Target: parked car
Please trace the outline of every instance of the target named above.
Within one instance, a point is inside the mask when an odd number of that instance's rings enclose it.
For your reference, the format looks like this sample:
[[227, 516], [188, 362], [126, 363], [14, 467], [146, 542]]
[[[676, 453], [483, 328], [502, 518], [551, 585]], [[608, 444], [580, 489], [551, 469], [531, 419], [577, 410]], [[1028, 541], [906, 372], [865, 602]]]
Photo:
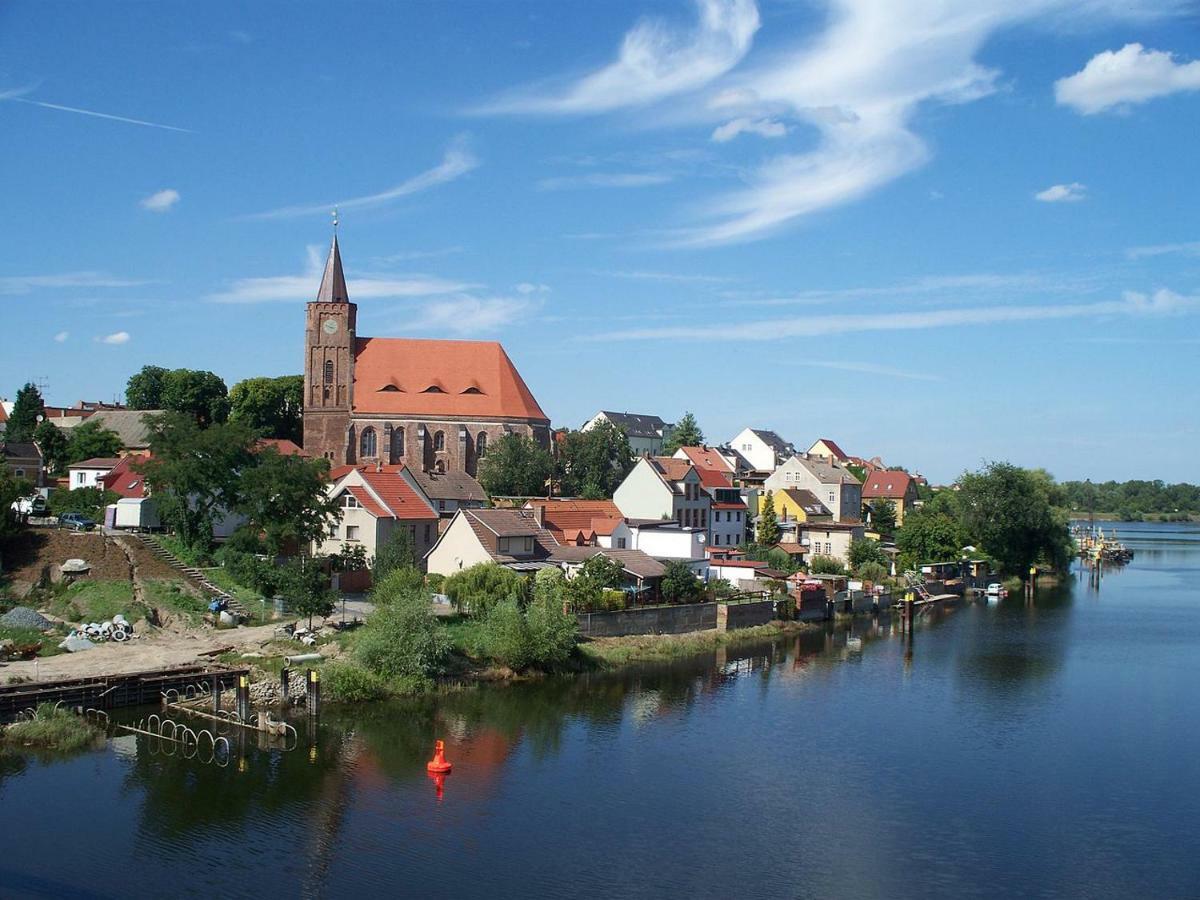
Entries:
[[45, 498], [38, 493], [30, 497], [22, 498], [15, 501], [11, 504], [11, 508], [20, 515], [24, 516], [43, 517], [47, 515], [48, 511], [47, 503]]
[[86, 531], [93, 529], [96, 525], [96, 522], [79, 513], [66, 513], [60, 516], [58, 520], [60, 527], [68, 527], [75, 530]]

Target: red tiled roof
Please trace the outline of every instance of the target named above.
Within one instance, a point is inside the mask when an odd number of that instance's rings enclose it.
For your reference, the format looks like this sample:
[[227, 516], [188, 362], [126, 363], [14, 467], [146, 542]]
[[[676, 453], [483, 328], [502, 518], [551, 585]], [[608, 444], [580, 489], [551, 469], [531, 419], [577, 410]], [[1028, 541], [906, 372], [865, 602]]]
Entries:
[[749, 568], [767, 568], [769, 564], [763, 561], [737, 560], [729, 559], [723, 559], [719, 561], [713, 560], [712, 565], [720, 567]]
[[675, 482], [683, 480], [686, 476], [689, 469], [694, 467], [688, 459], [677, 459], [673, 457], [660, 457], [651, 457], [650, 461], [666, 481]]
[[363, 479], [380, 499], [385, 507], [395, 518], [404, 520], [415, 519], [438, 519], [438, 513], [430, 507], [399, 473], [400, 466], [384, 466], [382, 473], [373, 467], [367, 466], [360, 470]]
[[863, 499], [902, 499], [908, 490], [912, 480], [908, 473], [901, 471], [890, 471], [883, 470], [871, 472], [867, 475], [862, 492]]
[[695, 466], [696, 470], [700, 477], [701, 484], [705, 487], [710, 488], [725, 488], [732, 487], [732, 481], [727, 473], [714, 469]]
[[426, 416], [462, 416], [496, 418], [536, 419], [548, 424], [547, 418], [501, 345], [495, 342], [453, 341], [398, 338], [358, 338], [354, 369], [354, 411], [358, 413], [411, 414]]
[[289, 456], [310, 456], [302, 448], [290, 440], [284, 439], [260, 439], [256, 444], [256, 448], [260, 451], [272, 446], [280, 455]]
[[346, 490], [357, 499], [361, 506], [378, 519], [389, 519], [393, 517], [389, 511], [378, 504], [368, 491], [364, 487], [356, 485], [349, 485]]
[[729, 473], [733, 471], [727, 461], [714, 448], [693, 446], [679, 448], [698, 469], [710, 469], [722, 472]]
[[106, 490], [114, 492], [122, 498], [140, 499], [147, 496], [145, 484], [142, 474], [133, 468], [133, 462], [145, 462], [150, 457], [140, 457], [128, 456], [121, 459], [101, 480]]
[[[531, 501], [525, 505], [529, 509], [542, 509], [544, 527], [559, 540], [561, 535], [569, 540], [573, 540], [582, 532], [586, 538], [592, 533], [609, 535], [623, 517], [616, 505], [610, 500], [562, 500], [546, 499]], [[612, 526], [602, 524], [610, 521]]]
[[87, 460], [72, 463], [67, 467], [70, 469], [113, 469], [120, 462], [120, 458], [92, 458]]
[[8, 416], [2, 404], [0, 404], [0, 424], [6, 423]]
[[836, 458], [840, 460], [846, 460], [848, 457], [836, 442], [830, 439], [820, 438], [813, 443], [824, 443]]
[[711, 507], [715, 510], [743, 510], [747, 508], [743, 503], [734, 503], [714, 502]]

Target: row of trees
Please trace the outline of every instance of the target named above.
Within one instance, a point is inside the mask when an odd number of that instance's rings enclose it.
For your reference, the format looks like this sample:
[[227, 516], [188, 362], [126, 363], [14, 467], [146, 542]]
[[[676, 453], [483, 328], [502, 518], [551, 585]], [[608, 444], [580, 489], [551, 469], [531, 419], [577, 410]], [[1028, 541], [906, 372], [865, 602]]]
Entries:
[[13, 413], [6, 427], [5, 438], [12, 443], [35, 441], [40, 448], [47, 469], [53, 474], [63, 474], [69, 465], [86, 459], [117, 456], [121, 448], [121, 441], [116, 433], [94, 422], [86, 421], [65, 432], [46, 418], [44, 401], [38, 388], [29, 382], [19, 390], [14, 405]]
[[1087, 481], [1068, 481], [1062, 483], [1066, 506], [1076, 514], [1093, 512], [1118, 515], [1126, 520], [1139, 520], [1144, 514], [1177, 515], [1200, 514], [1200, 486], [1187, 483], [1168, 484], [1162, 481], [1131, 480], [1124, 482], [1110, 481], [1098, 483]]

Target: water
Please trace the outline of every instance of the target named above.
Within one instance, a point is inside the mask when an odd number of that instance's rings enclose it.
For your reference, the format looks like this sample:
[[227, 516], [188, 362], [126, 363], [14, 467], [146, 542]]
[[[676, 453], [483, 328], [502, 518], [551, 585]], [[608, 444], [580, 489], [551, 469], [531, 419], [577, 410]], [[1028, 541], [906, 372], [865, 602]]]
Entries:
[[[471, 691], [435, 702], [378, 706], [325, 717], [315, 749], [282, 754], [251, 749], [226, 769], [154, 754], [143, 739], [123, 738], [106, 749], [64, 761], [5, 758], [0, 765], [0, 816], [6, 849], [0, 857], [0, 896], [228, 896], [617, 897], [1200, 897], [1200, 725], [1194, 694], [1200, 679], [1200, 527], [1141, 524], [1120, 529], [1138, 555], [1128, 568], [1108, 572], [1097, 591], [1080, 579], [1043, 592], [1032, 607], [1015, 597], [993, 607], [977, 601], [936, 615], [919, 625], [910, 648], [889, 622], [853, 626], [862, 651], [846, 649], [846, 631], [823, 632], [620, 674]], [[435, 737], [444, 737], [455, 768], [440, 802], [423, 769]]]

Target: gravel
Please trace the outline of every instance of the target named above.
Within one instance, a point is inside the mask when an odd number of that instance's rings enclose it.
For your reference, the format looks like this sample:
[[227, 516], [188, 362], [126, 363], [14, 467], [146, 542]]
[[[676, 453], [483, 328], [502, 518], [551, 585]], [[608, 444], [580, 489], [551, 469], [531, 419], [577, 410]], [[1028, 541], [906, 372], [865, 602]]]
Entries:
[[0, 617], [0, 625], [13, 628], [24, 628], [44, 631], [52, 628], [52, 623], [32, 608], [21, 606], [17, 606]]

